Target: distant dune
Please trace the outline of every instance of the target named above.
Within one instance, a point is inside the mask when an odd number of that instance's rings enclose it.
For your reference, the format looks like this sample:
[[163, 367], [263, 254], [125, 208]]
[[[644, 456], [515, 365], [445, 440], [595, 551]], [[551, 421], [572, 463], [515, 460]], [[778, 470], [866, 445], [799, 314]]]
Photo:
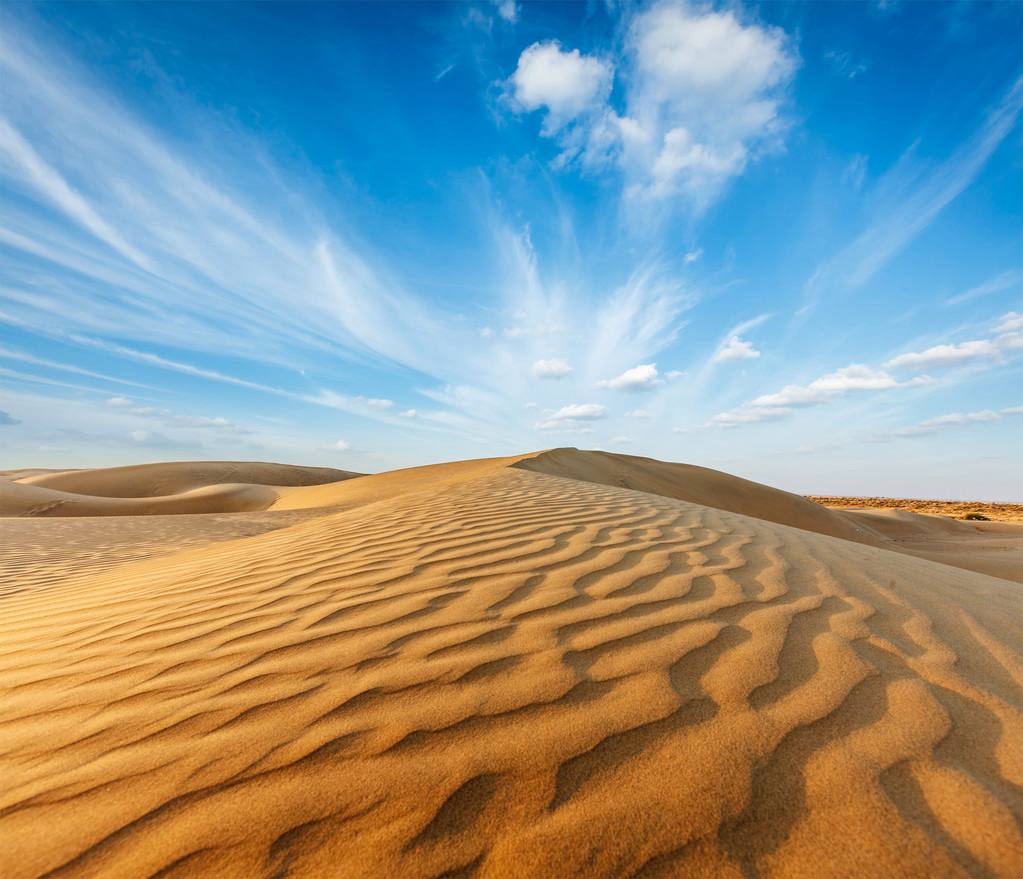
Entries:
[[[162, 545], [149, 525], [128, 542], [108, 519], [8, 520], [0, 525], [36, 535], [16, 550], [24, 587], [0, 595], [0, 874], [4, 877], [635, 877], [1017, 877], [1023, 875], [1023, 586], [966, 568], [1009, 550], [983, 550], [986, 541], [1023, 542], [1023, 528], [996, 522], [998, 533], [911, 514], [846, 513], [715, 471], [627, 456], [559, 449], [531, 455], [415, 468], [315, 485], [258, 483], [274, 493], [271, 512], [147, 520], [181, 523]], [[6, 487], [57, 492], [138, 491], [131, 482], [71, 471], [29, 477]], [[161, 475], [146, 483], [154, 499], [217, 489]], [[919, 557], [928, 543], [962, 543], [953, 565]], [[59, 560], [93, 536], [121, 561], [80, 552], [73, 565]], [[205, 538], [190, 523], [201, 521], [251, 526], [249, 537], [224, 529]], [[254, 486], [247, 464], [226, 481]], [[46, 545], [48, 526], [63, 535]]]
[[265, 510], [280, 497], [278, 489], [334, 482], [360, 475], [335, 469], [252, 462], [173, 462], [109, 468], [57, 471], [8, 471], [7, 478], [0, 478], [0, 516], [120, 516], [238, 512]]

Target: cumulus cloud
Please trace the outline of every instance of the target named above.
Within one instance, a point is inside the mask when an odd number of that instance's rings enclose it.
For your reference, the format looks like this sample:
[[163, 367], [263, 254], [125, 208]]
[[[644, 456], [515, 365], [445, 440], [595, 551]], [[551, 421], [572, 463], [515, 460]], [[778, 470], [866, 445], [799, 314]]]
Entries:
[[989, 340], [973, 340], [956, 344], [945, 344], [933, 346], [921, 352], [909, 352], [890, 359], [885, 365], [892, 368], [941, 368], [955, 366], [979, 360], [990, 359], [998, 354], [998, 347]]
[[597, 420], [607, 417], [607, 410], [605, 406], [591, 403], [585, 404], [571, 404], [564, 406], [549, 416], [548, 420], [554, 421], [565, 420]]
[[737, 361], [761, 357], [761, 352], [754, 347], [750, 342], [733, 335], [727, 341], [724, 345], [719, 348], [711, 361], [716, 363]]
[[710, 425], [735, 426], [780, 418], [790, 414], [794, 408], [818, 405], [830, 402], [852, 391], [879, 391], [928, 383], [930, 379], [925, 376], [918, 376], [905, 381], [899, 381], [888, 373], [862, 364], [853, 364], [824, 375], [806, 385], [787, 385], [779, 392], [759, 396], [749, 403], [730, 411], [718, 414], [711, 419]]
[[338, 439], [332, 446], [333, 449], [340, 451], [346, 451], [351, 448], [350, 443], [344, 439]]
[[994, 329], [996, 335], [992, 338], [971, 340], [959, 343], [936, 345], [919, 352], [908, 352], [890, 359], [885, 365], [892, 368], [914, 368], [919, 369], [948, 368], [987, 361], [996, 361], [1002, 358], [1006, 353], [1023, 349], [1023, 316], [1015, 312], [1010, 312], [1000, 317]]
[[631, 391], [648, 390], [664, 383], [659, 377], [656, 365], [652, 364], [642, 364], [627, 370], [620, 375], [614, 378], [598, 382], [598, 387], [614, 390]]
[[781, 133], [780, 106], [799, 61], [786, 36], [780, 29], [742, 23], [733, 11], [714, 11], [685, 4], [661, 3], [635, 16], [626, 38], [633, 72], [626, 114], [644, 134], [626, 143], [626, 159], [634, 173], [643, 167], [651, 169], [648, 181], [634, 180], [635, 190], [654, 197], [684, 192], [702, 201], [709, 199], [726, 180], [742, 171], [750, 159]]
[[552, 136], [575, 118], [599, 108], [606, 100], [611, 88], [613, 69], [611, 65], [596, 57], [582, 54], [578, 49], [564, 50], [556, 39], [532, 44], [521, 53], [517, 66], [508, 83], [513, 104], [518, 109], [525, 111], [545, 110], [543, 132], [545, 136]]
[[416, 409], [410, 408], [399, 413], [399, 417], [410, 418], [416, 418], [418, 414]]
[[12, 426], [22, 423], [18, 420], [5, 411], [0, 410], [0, 426]]
[[532, 370], [534, 377], [541, 379], [560, 379], [565, 377], [572, 372], [572, 368], [566, 361], [559, 359], [541, 359], [533, 363]]
[[[542, 134], [557, 138], [562, 151], [555, 164], [565, 165], [578, 158], [585, 167], [601, 166], [614, 159], [625, 174], [627, 195], [658, 198], [683, 194], [698, 208], [707, 205], [729, 179], [742, 172], [750, 161], [779, 142], [783, 126], [780, 113], [786, 90], [798, 65], [798, 58], [783, 30], [742, 22], [733, 11], [719, 12], [686, 4], [663, 2], [633, 15], [627, 29], [623, 55], [617, 60], [627, 87], [622, 108], [610, 104], [615, 67], [612, 62], [561, 47], [557, 40], [535, 43], [523, 51], [508, 84], [513, 106], [520, 111], [545, 110]], [[686, 264], [700, 257], [697, 250], [686, 256]]]

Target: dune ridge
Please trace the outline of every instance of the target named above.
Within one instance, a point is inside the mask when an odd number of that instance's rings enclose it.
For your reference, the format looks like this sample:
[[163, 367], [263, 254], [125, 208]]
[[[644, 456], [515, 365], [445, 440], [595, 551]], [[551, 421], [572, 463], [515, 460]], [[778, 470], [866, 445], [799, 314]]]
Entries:
[[7, 478], [0, 478], [0, 517], [126, 516], [249, 512], [267, 510], [280, 498], [281, 492], [296, 486], [309, 486], [346, 480], [362, 475], [337, 469], [256, 462], [168, 462], [120, 467], [57, 471], [7, 471]]
[[[515, 876], [1018, 876], [1023, 870], [1023, 628], [1017, 584], [854, 541], [656, 493], [512, 466], [520, 458], [473, 463], [373, 489], [368, 476], [356, 505], [274, 531], [66, 580], [57, 588], [8, 595], [0, 622], [0, 840], [0, 874], [11, 877], [150, 876]], [[356, 492], [359, 479], [332, 489]]]

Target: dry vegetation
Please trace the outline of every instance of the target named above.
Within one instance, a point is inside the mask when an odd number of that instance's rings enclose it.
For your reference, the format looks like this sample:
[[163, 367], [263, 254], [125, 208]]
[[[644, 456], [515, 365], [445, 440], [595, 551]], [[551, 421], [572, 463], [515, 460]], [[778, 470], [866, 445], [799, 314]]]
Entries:
[[1014, 522], [1023, 521], [1023, 504], [1003, 503], [992, 503], [980, 501], [953, 501], [871, 497], [807, 496], [809, 500], [828, 507], [866, 509], [899, 509], [921, 514], [946, 516], [957, 519], [967, 518], [971, 513], [978, 513], [992, 521], [1005, 521]]

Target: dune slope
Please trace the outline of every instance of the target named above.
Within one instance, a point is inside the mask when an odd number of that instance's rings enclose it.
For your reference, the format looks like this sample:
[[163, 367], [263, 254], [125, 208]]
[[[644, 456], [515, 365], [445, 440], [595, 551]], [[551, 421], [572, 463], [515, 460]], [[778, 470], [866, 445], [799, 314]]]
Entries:
[[119, 568], [4, 598], [0, 626], [0, 873], [6, 877], [184, 876], [646, 876], [1019, 876], [1023, 870], [1023, 628], [1017, 584], [685, 500], [512, 467], [506, 459], [277, 531]]
[[257, 462], [204, 461], [200, 462], [170, 462], [117, 467], [49, 472], [20, 478], [19, 483], [77, 494], [111, 498], [134, 498], [166, 496], [224, 484], [244, 484], [268, 486], [306, 486], [337, 482], [360, 474], [329, 468]]
[[286, 491], [296, 486], [314, 486], [351, 479], [359, 474], [334, 469], [251, 462], [172, 462], [109, 468], [42, 472], [19, 477], [0, 478], [0, 517], [136, 516], [151, 515], [251, 512], [269, 509]]

